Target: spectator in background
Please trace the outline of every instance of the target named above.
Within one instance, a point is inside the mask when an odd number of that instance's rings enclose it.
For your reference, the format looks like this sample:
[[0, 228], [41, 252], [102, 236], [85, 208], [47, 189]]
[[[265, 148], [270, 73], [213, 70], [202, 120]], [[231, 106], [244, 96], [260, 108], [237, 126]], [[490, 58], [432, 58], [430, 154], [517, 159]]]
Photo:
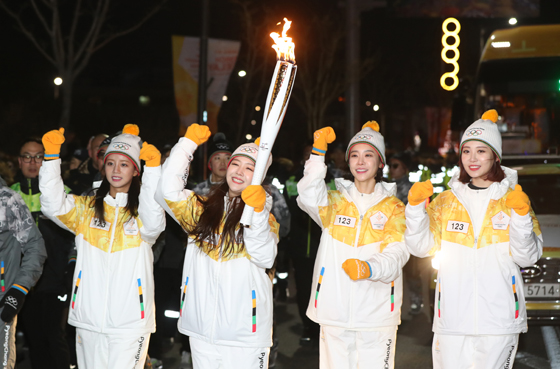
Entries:
[[[58, 369], [67, 369], [70, 365], [70, 356], [65, 330], [67, 309], [70, 292], [65, 282], [65, 271], [75, 260], [74, 238], [72, 234], [62, 229], [46, 218], [41, 212], [41, 208], [38, 175], [43, 162], [44, 154], [43, 144], [39, 138], [28, 138], [23, 143], [20, 149], [19, 161], [20, 171], [17, 176], [17, 182], [10, 187], [21, 196], [31, 213], [35, 223], [44, 239], [46, 252], [48, 257], [44, 265], [43, 272], [36, 286], [27, 295], [27, 302], [20, 314], [20, 319], [30, 351], [31, 366], [35, 369], [44, 368], [47, 362], [49, 368]], [[70, 192], [69, 188], [65, 187], [66, 193]]]
[[0, 347], [4, 348], [3, 363], [3, 368], [14, 369], [16, 360], [15, 335], [18, 313], [23, 306], [29, 289], [33, 287], [41, 275], [44, 261], [47, 257], [43, 239], [25, 203], [18, 194], [7, 186], [4, 180], [0, 176], [0, 258], [3, 271], [1, 278], [0, 299], [0, 328], [2, 332], [0, 336]]
[[69, 169], [72, 170], [77, 169], [88, 157], [88, 153], [87, 149], [83, 148], [79, 148], [74, 151], [70, 162]]
[[[406, 205], [408, 202], [408, 194], [412, 184], [409, 180], [409, 173], [412, 162], [411, 155], [407, 152], [401, 152], [392, 156], [389, 161], [389, 171], [390, 177], [397, 183], [397, 192], [396, 197]], [[422, 261], [415, 256], [411, 256], [408, 262], [403, 269], [405, 282], [410, 293], [410, 314], [414, 315], [420, 313], [423, 306], [421, 267]]]
[[211, 172], [206, 180], [196, 185], [193, 190], [197, 195], [205, 196], [209, 193], [212, 187], [220, 184], [224, 181], [229, 161], [234, 148], [232, 144], [228, 141], [223, 133], [217, 132], [208, 142], [207, 154], [208, 162], [208, 168]]
[[84, 161], [81, 164], [78, 168], [71, 171], [66, 184], [71, 188], [73, 193], [77, 194], [81, 194], [91, 188], [93, 182], [96, 174], [99, 172], [99, 163], [96, 159], [96, 155], [102, 142], [109, 136], [105, 134], [101, 133], [95, 135], [90, 138], [87, 148], [89, 157]]

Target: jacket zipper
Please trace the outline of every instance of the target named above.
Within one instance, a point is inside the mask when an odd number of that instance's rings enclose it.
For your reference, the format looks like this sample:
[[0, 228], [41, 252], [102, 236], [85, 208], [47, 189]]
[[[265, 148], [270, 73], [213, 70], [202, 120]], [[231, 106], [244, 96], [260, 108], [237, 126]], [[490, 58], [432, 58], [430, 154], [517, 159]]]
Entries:
[[[218, 267], [216, 273], [214, 274], [215, 276], [216, 282], [215, 280], [216, 288], [213, 290], [215, 291], [214, 306], [214, 311], [212, 319], [211, 338], [211, 343], [214, 343], [215, 323], [217, 314], [218, 300], [218, 294], [219, 286], [218, 288], [219, 281], [219, 277], [221, 273], [222, 257], [222, 247], [224, 246], [220, 246], [220, 254], [218, 262]], [[222, 240], [218, 239], [218, 243]]]
[[[117, 224], [119, 206], [118, 205], [118, 201], [117, 203], [116, 201], [114, 218], [111, 232], [111, 236], [108, 253], [109, 258], [108, 256], [109, 261], [107, 262], [110, 262], [110, 255], [112, 251], [112, 247], [113, 245], [115, 232]], [[102, 326], [101, 330], [103, 333], [105, 326], [106, 319], [106, 315], [108, 308], [108, 304], [109, 282], [109, 278], [107, 278], [105, 290], [105, 306], [103, 314]]]
[[[453, 193], [457, 199], [461, 204], [467, 213], [472, 227], [473, 227], [474, 243], [474, 264], [473, 269], [474, 291], [474, 297], [475, 295], [474, 304], [474, 311], [475, 335], [479, 334], [478, 333], [478, 282], [476, 274], [477, 267], [478, 239], [482, 230], [482, 226], [477, 235], [474, 235], [474, 225], [473, 218], [470, 213], [468, 209], [459, 198], [456, 193], [452, 190]], [[491, 197], [491, 193], [488, 196], [488, 201], [486, 201], [486, 209], [484, 213], [482, 225], [483, 225], [488, 211], [488, 207]]]
[[[353, 321], [354, 315], [353, 310], [354, 290], [355, 288], [354, 283], [351, 283], [351, 287], [350, 306], [350, 328], [353, 328]], [[357, 252], [359, 237], [362, 221], [364, 216], [360, 214], [360, 217], [358, 222], [357, 231], [354, 244], [354, 256], [356, 256]]]

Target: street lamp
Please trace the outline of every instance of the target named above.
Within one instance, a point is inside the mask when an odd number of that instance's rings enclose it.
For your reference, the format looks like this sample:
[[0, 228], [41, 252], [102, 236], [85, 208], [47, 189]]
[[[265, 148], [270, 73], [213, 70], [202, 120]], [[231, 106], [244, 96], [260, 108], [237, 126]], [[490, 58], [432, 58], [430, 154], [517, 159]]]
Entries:
[[55, 85], [54, 93], [54, 97], [56, 100], [59, 96], [59, 87], [63, 82], [62, 78], [60, 77], [56, 77], [53, 81]]
[[238, 76], [241, 77], [247, 76], [245, 75], [247, 74], [245, 70], [241, 70], [238, 72]]
[[508, 23], [511, 25], [516, 25], [517, 23], [517, 19], [515, 18], [510, 18]]

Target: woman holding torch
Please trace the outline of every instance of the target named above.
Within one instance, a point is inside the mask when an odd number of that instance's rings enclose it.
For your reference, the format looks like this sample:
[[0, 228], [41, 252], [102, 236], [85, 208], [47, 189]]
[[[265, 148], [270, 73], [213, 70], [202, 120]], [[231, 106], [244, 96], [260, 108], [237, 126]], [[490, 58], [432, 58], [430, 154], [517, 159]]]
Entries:
[[[261, 185], [250, 185], [259, 151], [258, 145], [253, 143], [241, 145], [233, 153], [228, 164], [225, 181], [211, 190], [207, 197], [198, 196], [192, 191], [184, 189], [186, 174], [195, 149], [210, 137], [209, 127], [193, 124], [175, 146], [164, 166], [157, 200], [190, 236], [184, 262], [180, 318], [178, 322], [178, 331], [190, 337], [194, 368], [256, 369], [268, 367], [269, 350], [272, 343], [272, 283], [265, 271], [272, 266], [277, 253], [278, 225], [270, 213], [271, 199]], [[251, 228], [244, 228], [239, 224], [245, 203], [254, 209]], [[272, 162], [270, 157], [264, 173]]]
[[517, 349], [519, 333], [527, 331], [527, 319], [520, 267], [533, 265], [542, 255], [542, 237], [538, 222], [531, 209], [529, 199], [517, 182], [517, 171], [500, 166], [502, 151], [502, 139], [496, 123], [498, 116], [496, 110], [490, 110], [465, 130], [461, 142], [460, 171], [448, 182], [451, 189], [442, 193], [426, 208], [426, 201], [434, 192], [430, 181], [415, 183], [408, 195], [409, 202], [406, 208], [406, 244], [411, 253], [419, 258], [437, 254], [440, 259], [435, 297], [432, 352], [434, 368], [476, 368], [512, 368]]
[[335, 179], [337, 190], [328, 190], [324, 180], [327, 170], [324, 160], [327, 147], [335, 138], [334, 130], [328, 126], [315, 132], [312, 155], [305, 165], [304, 176], [298, 184], [298, 205], [322, 227], [322, 234], [314, 270], [313, 284], [314, 292], [310, 298], [307, 314], [311, 319], [321, 325], [320, 354], [320, 369], [393, 368], [397, 327], [400, 322], [400, 310], [402, 302], [402, 269], [409, 257], [403, 238], [405, 224], [403, 203], [395, 197], [396, 184], [382, 182], [382, 168], [386, 164], [384, 139], [376, 122], [369, 122], [351, 140], [345, 153], [354, 180]]

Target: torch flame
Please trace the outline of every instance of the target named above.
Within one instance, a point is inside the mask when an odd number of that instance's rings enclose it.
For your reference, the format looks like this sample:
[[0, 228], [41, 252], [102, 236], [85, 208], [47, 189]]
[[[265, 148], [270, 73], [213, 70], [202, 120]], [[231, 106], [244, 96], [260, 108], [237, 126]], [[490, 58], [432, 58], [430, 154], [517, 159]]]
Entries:
[[295, 45], [292, 40], [292, 38], [287, 36], [287, 32], [290, 27], [292, 22], [285, 18], [284, 19], [285, 23], [283, 27], [282, 36], [275, 32], [271, 33], [270, 37], [274, 40], [275, 44], [271, 46], [276, 50], [277, 54], [277, 59], [295, 64], [295, 55], [294, 51]]

